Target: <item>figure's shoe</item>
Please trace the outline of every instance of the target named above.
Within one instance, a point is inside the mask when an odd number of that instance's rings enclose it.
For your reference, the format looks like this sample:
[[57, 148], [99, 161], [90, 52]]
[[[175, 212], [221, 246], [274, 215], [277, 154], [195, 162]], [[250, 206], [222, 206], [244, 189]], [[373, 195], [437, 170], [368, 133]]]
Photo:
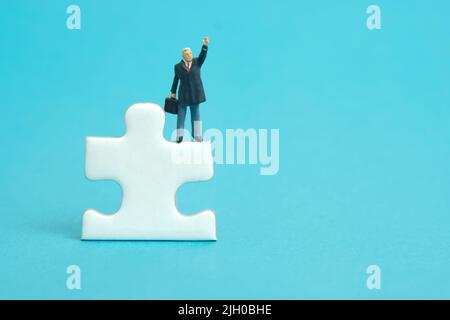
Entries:
[[203, 142], [203, 141], [202, 137], [196, 137], [194, 138], [196, 142]]
[[181, 143], [183, 141], [183, 137], [177, 137], [177, 138], [176, 142], [179, 143]]

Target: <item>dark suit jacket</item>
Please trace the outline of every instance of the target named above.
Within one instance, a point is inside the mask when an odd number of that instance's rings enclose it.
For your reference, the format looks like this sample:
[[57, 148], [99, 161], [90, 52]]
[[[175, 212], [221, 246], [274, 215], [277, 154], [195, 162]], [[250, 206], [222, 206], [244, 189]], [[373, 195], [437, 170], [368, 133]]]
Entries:
[[208, 47], [203, 45], [200, 53], [198, 57], [193, 59], [191, 65], [189, 73], [183, 60], [174, 66], [175, 73], [171, 91], [172, 93], [176, 93], [179, 81], [180, 85], [178, 96], [179, 106], [189, 106], [202, 103], [206, 101], [204, 90], [201, 78], [201, 67], [205, 60], [206, 59]]

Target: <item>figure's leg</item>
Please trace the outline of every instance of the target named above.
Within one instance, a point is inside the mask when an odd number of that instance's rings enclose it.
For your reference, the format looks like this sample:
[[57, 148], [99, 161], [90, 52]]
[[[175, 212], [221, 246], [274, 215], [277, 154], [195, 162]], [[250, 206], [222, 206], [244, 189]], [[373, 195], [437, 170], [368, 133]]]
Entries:
[[202, 124], [200, 118], [199, 104], [190, 106], [192, 131], [191, 133], [195, 141], [202, 141]]
[[186, 106], [178, 106], [177, 125], [177, 142], [181, 142], [183, 139], [183, 134], [185, 121], [186, 113]]

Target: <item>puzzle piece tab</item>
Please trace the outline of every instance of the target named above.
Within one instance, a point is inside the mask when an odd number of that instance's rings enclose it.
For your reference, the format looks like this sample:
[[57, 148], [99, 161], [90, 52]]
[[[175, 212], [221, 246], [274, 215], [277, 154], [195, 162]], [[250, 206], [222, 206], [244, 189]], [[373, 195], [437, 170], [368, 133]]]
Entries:
[[176, 209], [175, 194], [178, 188], [186, 182], [209, 180], [213, 175], [213, 164], [211, 142], [184, 142], [179, 144], [165, 140], [163, 134], [165, 114], [159, 105], [144, 103], [132, 105], [126, 112], [126, 134], [121, 137], [88, 137], [86, 143], [86, 176], [93, 180], [115, 180], [121, 185], [123, 192], [121, 208], [114, 215], [105, 215], [88, 208], [83, 217], [82, 240], [216, 240], [215, 214], [211, 211], [207, 210], [192, 216], [183, 215]]

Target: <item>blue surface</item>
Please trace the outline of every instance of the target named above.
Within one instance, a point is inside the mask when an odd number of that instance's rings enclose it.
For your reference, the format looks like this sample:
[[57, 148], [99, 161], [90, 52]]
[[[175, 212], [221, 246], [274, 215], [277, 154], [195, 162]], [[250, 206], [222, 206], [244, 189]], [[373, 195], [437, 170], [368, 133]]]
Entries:
[[[77, 0], [82, 12], [82, 30], [66, 29], [66, 8], [73, 2], [48, 0], [0, 1], [0, 147], [0, 298], [151, 298], [191, 299], [204, 298], [365, 298], [450, 298], [450, 201], [450, 65], [449, 19], [450, 1], [375, 1], [382, 9], [382, 30], [370, 32], [366, 27], [368, 1], [189, 1], [136, 1]], [[165, 242], [80, 242], [82, 212], [89, 207], [112, 214], [120, 207], [121, 189], [115, 182], [89, 182], [84, 176], [85, 136], [118, 136], [124, 133], [124, 112], [132, 103], [144, 101], [162, 103], [169, 90], [173, 75], [173, 64], [180, 60], [180, 49], [189, 45], [197, 55], [204, 35], [210, 36], [210, 51], [202, 72], [208, 102], [200, 106], [205, 128], [280, 128], [280, 172], [274, 176], [261, 176], [257, 165], [215, 165], [215, 177], [210, 182], [187, 184], [176, 194], [180, 211], [190, 214], [210, 207], [216, 211], [219, 241], [215, 243]], [[66, 267], [72, 263], [82, 267], [82, 290], [72, 291], [66, 289]], [[373, 291], [366, 289], [366, 268], [374, 263], [382, 269], [382, 290]], [[175, 125], [175, 117], [169, 116], [166, 125], [166, 138]]]

